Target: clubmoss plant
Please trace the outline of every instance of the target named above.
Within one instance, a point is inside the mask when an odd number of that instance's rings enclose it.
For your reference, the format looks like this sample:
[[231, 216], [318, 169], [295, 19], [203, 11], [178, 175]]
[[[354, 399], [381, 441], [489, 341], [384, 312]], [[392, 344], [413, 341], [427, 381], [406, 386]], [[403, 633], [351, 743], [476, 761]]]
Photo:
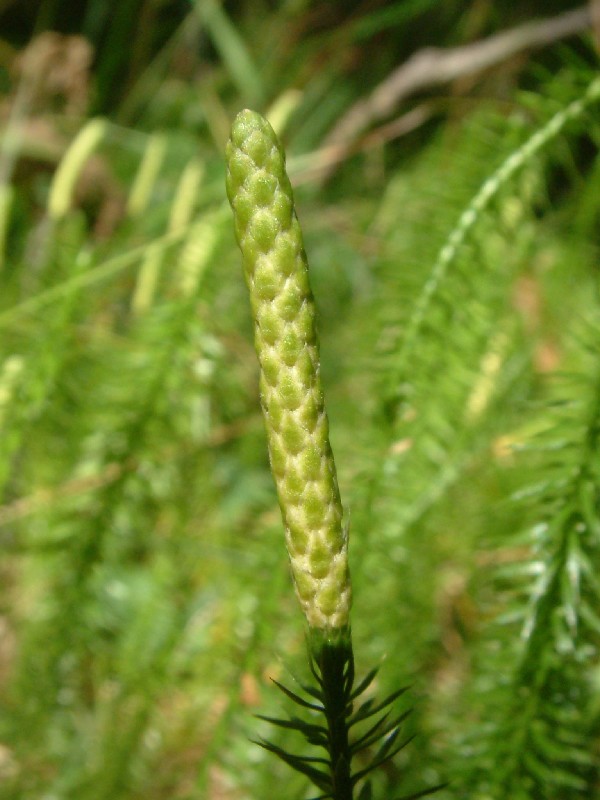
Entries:
[[[259, 114], [245, 109], [235, 118], [227, 148], [227, 191], [234, 215], [236, 236], [242, 253], [255, 326], [255, 346], [259, 360], [261, 400], [266, 426], [270, 460], [286, 532], [286, 541], [296, 592], [308, 624], [309, 662], [315, 685], [302, 686], [309, 700], [278, 684], [285, 694], [301, 706], [324, 715], [326, 724], [306, 723], [295, 717], [287, 720], [262, 717], [280, 727], [299, 731], [310, 744], [325, 748], [328, 759], [293, 755], [271, 742], [260, 743], [310, 779], [320, 789], [319, 799], [352, 800], [355, 786], [374, 769], [391, 758], [407, 743], [396, 744], [401, 724], [408, 712], [389, 719], [390, 705], [404, 690], [396, 691], [380, 705], [368, 699], [355, 710], [354, 701], [373, 682], [374, 670], [354, 689], [354, 660], [350, 630], [351, 585], [348, 564], [348, 530], [344, 521], [321, 384], [314, 301], [309, 282], [308, 265], [285, 164], [285, 154], [270, 124]], [[353, 773], [352, 756], [377, 744], [379, 748], [366, 767]], [[351, 727], [383, 713], [352, 741]], [[363, 782], [360, 798], [371, 797], [369, 784]]]

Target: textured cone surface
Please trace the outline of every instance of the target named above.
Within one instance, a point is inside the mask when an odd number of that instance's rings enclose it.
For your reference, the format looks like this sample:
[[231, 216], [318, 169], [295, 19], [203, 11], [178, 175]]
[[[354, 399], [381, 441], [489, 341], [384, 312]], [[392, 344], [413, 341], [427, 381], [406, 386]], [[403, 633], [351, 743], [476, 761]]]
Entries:
[[342, 511], [320, 379], [314, 303], [309, 284], [307, 263], [300, 229], [294, 210], [292, 190], [285, 168], [285, 155], [269, 123], [257, 113], [246, 110], [236, 116], [227, 148], [227, 191], [234, 214], [236, 234], [242, 254], [255, 324], [255, 344], [260, 364], [261, 401], [266, 422], [270, 459], [286, 531], [286, 540], [297, 594], [311, 628], [338, 629], [348, 625], [351, 594], [347, 557], [347, 534], [343, 526]]

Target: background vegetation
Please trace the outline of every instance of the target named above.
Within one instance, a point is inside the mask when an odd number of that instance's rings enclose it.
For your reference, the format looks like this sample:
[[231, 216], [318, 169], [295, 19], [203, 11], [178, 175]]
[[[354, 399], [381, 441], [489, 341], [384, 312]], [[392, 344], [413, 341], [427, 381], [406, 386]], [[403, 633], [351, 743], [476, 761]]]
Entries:
[[[216, 0], [4, 1], [0, 3], [0, 285], [0, 797], [54, 800], [306, 798], [305, 782], [248, 740], [267, 732], [254, 713], [280, 715], [281, 698], [269, 683], [304, 663], [303, 631], [286, 564], [281, 522], [266, 456], [247, 297], [224, 194], [223, 148], [234, 113], [247, 105], [267, 114], [285, 140], [319, 308], [324, 380], [343, 500], [350, 511], [355, 643], [359, 674], [382, 662], [377, 694], [411, 683], [409, 732], [417, 738], [376, 780], [377, 799], [450, 780], [439, 800], [600, 798], [600, 577], [600, 371], [598, 274], [600, 97], [592, 20], [594, 11], [562, 0], [515, 3], [455, 0], [226, 2]], [[415, 73], [412, 55], [433, 46]], [[442, 56], [449, 49], [459, 56], [458, 72]], [[508, 30], [500, 56], [489, 43]], [[492, 60], [477, 63], [478, 42]], [[541, 19], [557, 23], [544, 39]]]

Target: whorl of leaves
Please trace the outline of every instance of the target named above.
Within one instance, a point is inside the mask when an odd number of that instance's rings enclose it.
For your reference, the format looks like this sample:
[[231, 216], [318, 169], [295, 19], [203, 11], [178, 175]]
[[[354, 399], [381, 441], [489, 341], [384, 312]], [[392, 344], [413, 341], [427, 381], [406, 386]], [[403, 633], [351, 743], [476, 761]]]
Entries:
[[[310, 722], [294, 714], [286, 719], [259, 715], [259, 718], [285, 730], [296, 731], [310, 745], [325, 752], [317, 756], [293, 754], [273, 742], [262, 739], [258, 744], [310, 779], [320, 793], [310, 800], [353, 800], [356, 787], [361, 785], [357, 800], [369, 800], [372, 796], [368, 776], [395, 756], [412, 740], [412, 736], [401, 738], [402, 725], [411, 712], [411, 708], [400, 713], [394, 712], [394, 702], [406, 691], [407, 687], [398, 689], [379, 702], [373, 697], [360, 699], [373, 682], [378, 670], [373, 668], [355, 687], [354, 660], [350, 640], [344, 637], [336, 641], [327, 641], [309, 649], [310, 670], [315, 683], [300, 683], [302, 694], [292, 691], [281, 683], [274, 681], [280, 690], [297, 705], [314, 718]], [[393, 800], [412, 800], [435, 793], [439, 786], [408, 795], [399, 796]], [[366, 766], [352, 771], [352, 761], [359, 753]]]

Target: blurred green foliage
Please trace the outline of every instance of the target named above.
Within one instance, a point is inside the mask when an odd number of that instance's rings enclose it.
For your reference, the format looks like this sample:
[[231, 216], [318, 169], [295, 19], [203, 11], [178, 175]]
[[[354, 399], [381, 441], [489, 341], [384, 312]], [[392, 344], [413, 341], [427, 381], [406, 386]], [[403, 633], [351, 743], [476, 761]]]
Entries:
[[[600, 798], [599, 552], [600, 547], [598, 234], [600, 185], [600, 103], [586, 95], [598, 69], [590, 31], [505, 59], [482, 73], [423, 88], [384, 119], [369, 118], [345, 151], [334, 153], [331, 136], [342, 117], [421, 47], [453, 48], [576, 6], [562, 1], [519, 4], [451, 0], [250, 2], [127, 0], [0, 2], [2, 136], [0, 158], [0, 797], [92, 800], [260, 798], [275, 795], [305, 799], [307, 786], [248, 740], [264, 732], [252, 713], [280, 713], [269, 679], [303, 668], [303, 632], [286, 565], [281, 522], [267, 460], [247, 297], [224, 194], [222, 150], [233, 114], [248, 104], [269, 115], [285, 138], [319, 311], [324, 383], [343, 500], [350, 512], [354, 639], [359, 673], [383, 661], [377, 693], [411, 682], [415, 741], [375, 782], [375, 798], [385, 798], [450, 779], [440, 800]], [[491, 179], [487, 201], [468, 211]], [[105, 120], [90, 140], [89, 119]], [[545, 130], [540, 147], [525, 149]]]

